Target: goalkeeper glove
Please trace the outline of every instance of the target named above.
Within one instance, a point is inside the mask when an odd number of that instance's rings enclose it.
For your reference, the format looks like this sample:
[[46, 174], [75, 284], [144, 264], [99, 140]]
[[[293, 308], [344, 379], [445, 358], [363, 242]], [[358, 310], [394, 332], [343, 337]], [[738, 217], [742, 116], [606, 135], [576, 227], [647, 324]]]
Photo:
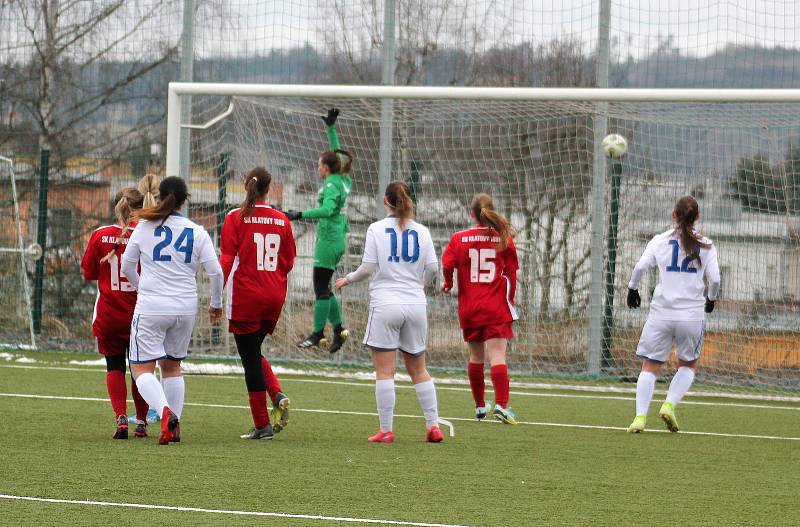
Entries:
[[710, 313], [714, 311], [715, 305], [715, 301], [710, 299], [706, 298], [705, 308], [704, 309], [706, 313]]
[[288, 210], [284, 212], [284, 213], [290, 221], [294, 221], [298, 220], [302, 218], [302, 212], [300, 211], [292, 210]]
[[640, 307], [641, 303], [641, 299], [638, 290], [629, 288], [628, 291], [627, 302], [627, 306], [632, 309]]
[[337, 119], [340, 112], [338, 108], [332, 108], [328, 110], [327, 116], [321, 116], [321, 117], [327, 126], [333, 126], [336, 122]]

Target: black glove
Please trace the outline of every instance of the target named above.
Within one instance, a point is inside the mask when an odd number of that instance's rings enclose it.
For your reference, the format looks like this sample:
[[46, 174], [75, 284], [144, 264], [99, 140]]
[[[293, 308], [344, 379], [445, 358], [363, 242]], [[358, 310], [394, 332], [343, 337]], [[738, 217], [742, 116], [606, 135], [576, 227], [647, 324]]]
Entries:
[[284, 212], [284, 213], [290, 221], [294, 221], [298, 220], [302, 218], [302, 212], [300, 211], [292, 210], [288, 210]]
[[641, 299], [638, 290], [629, 288], [628, 291], [627, 302], [627, 306], [632, 309], [640, 307], [641, 303]]
[[336, 122], [337, 119], [340, 112], [338, 108], [332, 108], [328, 110], [327, 116], [321, 116], [321, 117], [327, 126], [333, 126]]
[[715, 305], [715, 301], [707, 298], [706, 300], [705, 307], [704, 309], [706, 313], [710, 313], [714, 311]]

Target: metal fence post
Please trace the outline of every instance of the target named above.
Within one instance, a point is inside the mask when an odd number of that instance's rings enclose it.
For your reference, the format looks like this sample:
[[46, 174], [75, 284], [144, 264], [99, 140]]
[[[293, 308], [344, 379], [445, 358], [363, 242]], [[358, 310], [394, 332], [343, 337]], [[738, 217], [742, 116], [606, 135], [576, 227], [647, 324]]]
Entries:
[[37, 260], [35, 266], [35, 271], [33, 301], [33, 318], [34, 334], [41, 334], [44, 268], [46, 259], [47, 227], [47, 214], [49, 171], [49, 164], [50, 150], [44, 147], [40, 153], [39, 178], [38, 214], [37, 231], [37, 243], [42, 247], [42, 257]]

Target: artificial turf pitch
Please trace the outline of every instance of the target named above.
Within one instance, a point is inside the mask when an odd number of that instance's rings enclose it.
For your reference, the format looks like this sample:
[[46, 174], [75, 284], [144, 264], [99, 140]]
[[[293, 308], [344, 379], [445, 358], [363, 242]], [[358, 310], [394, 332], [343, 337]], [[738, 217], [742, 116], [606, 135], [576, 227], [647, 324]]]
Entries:
[[[189, 507], [206, 509], [479, 526], [544, 525], [798, 525], [800, 505], [800, 440], [657, 433], [629, 434], [617, 429], [555, 427], [540, 423], [626, 427], [634, 414], [631, 396], [619, 398], [513, 388], [512, 404], [520, 420], [530, 423], [513, 426], [474, 421], [471, 399], [467, 386], [439, 386], [440, 415], [455, 419], [456, 436], [440, 444], [424, 444], [424, 421], [416, 416], [395, 418], [395, 445], [369, 444], [365, 441], [378, 427], [375, 413], [373, 383], [291, 376], [281, 379], [294, 408], [288, 428], [271, 441], [249, 441], [238, 438], [251, 427], [243, 376], [187, 376], [187, 402], [182, 421], [182, 443], [159, 447], [155, 425], [147, 439], [112, 440], [113, 414], [106, 399], [104, 371], [97, 367], [72, 367], [77, 372], [54, 369], [69, 365], [56, 359], [22, 368], [12, 360], [0, 364], [0, 495]], [[331, 519], [234, 515], [210, 512], [121, 508], [109, 506], [22, 501], [0, 498], [0, 525], [282, 525], [291, 526], [362, 525]], [[800, 438], [800, 404], [704, 399], [717, 405], [680, 405], [678, 416], [684, 431]], [[399, 382], [396, 414], [421, 415], [413, 388]], [[653, 430], [664, 429], [656, 414], [661, 400], [652, 403], [648, 425]], [[19, 395], [63, 396], [69, 399], [24, 398]], [[769, 406], [764, 408], [734, 406], [730, 403]]]

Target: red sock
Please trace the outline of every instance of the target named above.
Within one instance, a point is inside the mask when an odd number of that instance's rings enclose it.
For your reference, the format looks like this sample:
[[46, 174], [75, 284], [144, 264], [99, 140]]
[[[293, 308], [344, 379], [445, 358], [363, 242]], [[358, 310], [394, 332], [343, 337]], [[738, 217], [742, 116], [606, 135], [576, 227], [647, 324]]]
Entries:
[[127, 415], [126, 398], [127, 400], [127, 390], [124, 372], [116, 370], [112, 371], [108, 371], [106, 375], [106, 382], [108, 393], [110, 397], [112, 407], [116, 417], [123, 415]]
[[271, 400], [275, 400], [274, 399], [277, 393], [282, 391], [280, 384], [277, 378], [273, 372], [270, 364], [266, 358], [262, 357], [262, 368], [264, 375], [267, 387], [267, 391]]
[[139, 393], [138, 388], [135, 381], [133, 377], [131, 377], [131, 388], [132, 396], [135, 407], [136, 419], [140, 421], [146, 422], [146, 417], [148, 412], [149, 406], [148, 404]]
[[485, 406], [485, 388], [484, 367], [484, 363], [478, 363], [468, 362], [467, 369], [468, 377], [473, 397], [476, 407], [480, 407]]
[[509, 400], [509, 381], [507, 365], [503, 364], [492, 365], [490, 369], [490, 373], [495, 394], [496, 404], [500, 405], [502, 408], [506, 408]]
[[257, 392], [248, 392], [249, 396], [249, 403], [254, 424], [255, 427], [260, 429], [265, 427], [270, 422], [267, 410], [266, 395], [267, 397], [266, 391], [259, 391]]

